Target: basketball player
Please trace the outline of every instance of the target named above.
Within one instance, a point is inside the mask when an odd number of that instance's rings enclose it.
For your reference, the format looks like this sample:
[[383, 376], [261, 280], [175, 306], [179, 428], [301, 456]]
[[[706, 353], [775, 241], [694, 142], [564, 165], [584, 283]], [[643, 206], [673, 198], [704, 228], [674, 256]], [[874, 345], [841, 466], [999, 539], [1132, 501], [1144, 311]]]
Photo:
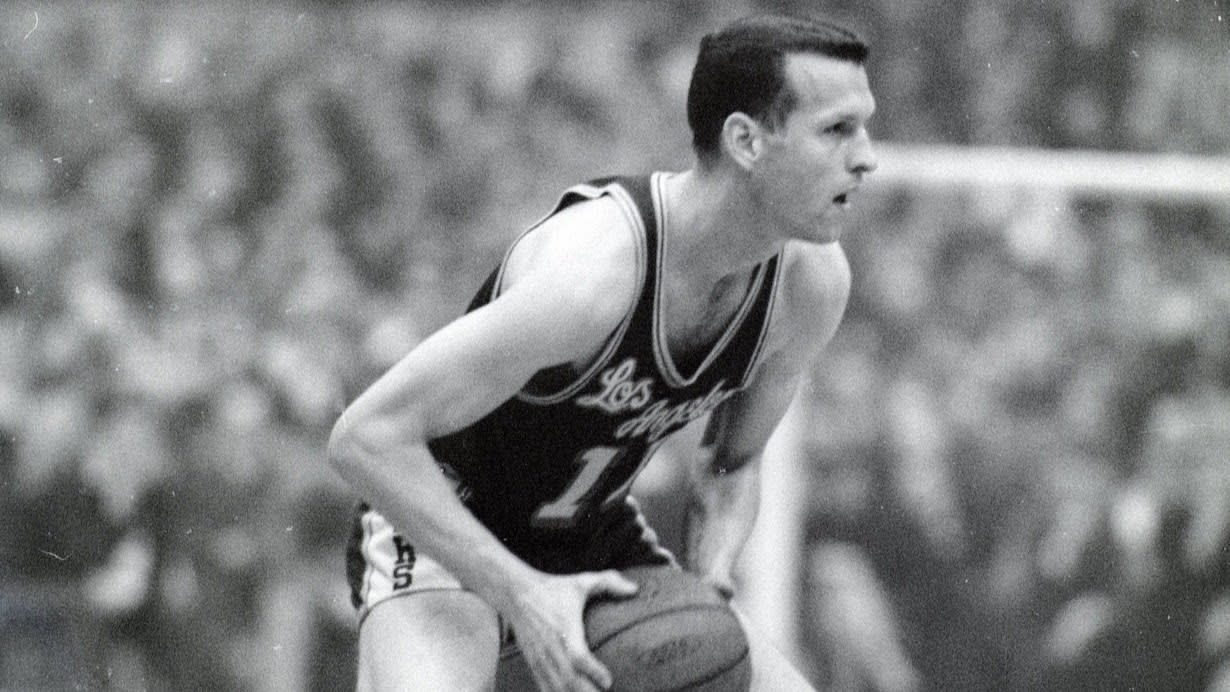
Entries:
[[[629, 596], [637, 588], [616, 570], [638, 564], [673, 564], [627, 494], [634, 477], [664, 437], [691, 421], [711, 413], [693, 478], [684, 564], [730, 595], [733, 567], [757, 511], [759, 458], [811, 361], [836, 330], [847, 300], [851, 274], [837, 239], [852, 194], [876, 164], [866, 126], [875, 106], [863, 65], [868, 47], [854, 34], [830, 23], [758, 16], [703, 38], [686, 105], [698, 161], [689, 171], [591, 182], [568, 190], [554, 211], [515, 242], [464, 315], [424, 341], [352, 403], [337, 422], [328, 449], [335, 468], [371, 505], [360, 508], [350, 553], [350, 577], [360, 614], [359, 687], [365, 690], [490, 690], [502, 650], [514, 641], [540, 688], [548, 690], [601, 690], [611, 685], [610, 674], [586, 648], [582, 611], [591, 596]], [[749, 630], [754, 690], [811, 689], [783, 657]]]

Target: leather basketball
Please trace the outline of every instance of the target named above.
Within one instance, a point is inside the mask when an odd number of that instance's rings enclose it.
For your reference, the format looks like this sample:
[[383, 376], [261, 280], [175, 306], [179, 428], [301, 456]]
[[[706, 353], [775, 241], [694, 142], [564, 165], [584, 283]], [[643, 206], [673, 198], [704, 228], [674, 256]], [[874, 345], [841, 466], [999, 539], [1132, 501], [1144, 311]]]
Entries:
[[615, 692], [745, 692], [750, 686], [750, 665], [747, 639], [739, 620], [718, 591], [687, 572], [667, 567], [643, 567], [626, 570], [622, 574], [639, 584], [637, 595], [624, 599], [596, 599], [589, 604], [585, 613], [586, 636], [591, 649], [613, 674]]

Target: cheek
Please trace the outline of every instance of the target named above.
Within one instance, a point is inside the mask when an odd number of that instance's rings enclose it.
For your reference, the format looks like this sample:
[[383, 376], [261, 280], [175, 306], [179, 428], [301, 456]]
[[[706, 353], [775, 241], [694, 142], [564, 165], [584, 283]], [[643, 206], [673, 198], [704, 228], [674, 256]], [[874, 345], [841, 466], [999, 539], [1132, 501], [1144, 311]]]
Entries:
[[766, 203], [780, 212], [788, 209], [811, 210], [818, 205], [826, 205], [834, 192], [829, 192], [837, 176], [833, 153], [808, 140], [789, 143], [777, 155], [766, 161], [761, 171], [761, 189]]
[[818, 171], [813, 160], [810, 157], [803, 155], [807, 152], [795, 152], [791, 156], [785, 157], [777, 162], [776, 172], [783, 188], [793, 190], [802, 190], [814, 185], [818, 177]]
[[789, 164], [795, 177], [807, 184], [816, 185], [833, 178], [835, 169], [839, 167], [840, 159], [840, 153], [830, 146], [826, 146], [821, 142], [811, 139], [800, 142], [795, 148], [789, 158]]
[[797, 161], [790, 176], [790, 187], [793, 194], [802, 198], [798, 203], [812, 206], [821, 203], [826, 203], [836, 193], [832, 191], [835, 177], [833, 169], [823, 158], [814, 158]]

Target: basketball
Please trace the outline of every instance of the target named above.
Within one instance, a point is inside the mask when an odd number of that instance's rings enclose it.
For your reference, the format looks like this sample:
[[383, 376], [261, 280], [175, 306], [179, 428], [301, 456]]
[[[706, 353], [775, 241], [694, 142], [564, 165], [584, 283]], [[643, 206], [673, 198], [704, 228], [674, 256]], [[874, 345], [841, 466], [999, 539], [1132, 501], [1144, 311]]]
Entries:
[[586, 638], [593, 653], [610, 671], [614, 679], [613, 692], [672, 692], [676, 691], [739, 692], [749, 690], [750, 668], [748, 642], [740, 622], [719, 592], [688, 572], [666, 567], [642, 567], [625, 570], [623, 574], [640, 586], [637, 595], [624, 599], [596, 599], [589, 604], [585, 612]]

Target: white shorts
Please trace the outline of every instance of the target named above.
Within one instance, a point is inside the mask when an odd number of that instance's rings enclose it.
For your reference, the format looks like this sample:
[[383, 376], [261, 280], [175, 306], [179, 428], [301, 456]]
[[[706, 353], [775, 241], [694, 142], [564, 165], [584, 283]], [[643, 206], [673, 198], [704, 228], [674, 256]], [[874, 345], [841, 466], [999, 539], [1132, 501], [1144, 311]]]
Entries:
[[351, 587], [352, 603], [356, 606], [361, 622], [375, 605], [389, 599], [418, 592], [444, 589], [455, 590], [464, 588], [455, 577], [431, 557], [417, 552], [393, 527], [383, 516], [368, 508], [358, 519], [358, 536], [352, 537], [348, 558], [348, 575]]
[[[356, 510], [347, 550], [347, 575], [351, 590], [351, 600], [358, 612], [360, 623], [374, 607], [387, 600], [426, 591], [465, 589], [458, 579], [432, 557], [417, 551], [409, 541], [396, 531], [386, 517], [362, 503]], [[627, 511], [622, 519], [605, 527], [585, 544], [564, 549], [547, 548], [517, 553], [531, 565], [552, 573], [572, 573], [675, 563], [673, 555], [660, 545], [656, 535], [647, 525], [635, 501], [629, 497]]]

